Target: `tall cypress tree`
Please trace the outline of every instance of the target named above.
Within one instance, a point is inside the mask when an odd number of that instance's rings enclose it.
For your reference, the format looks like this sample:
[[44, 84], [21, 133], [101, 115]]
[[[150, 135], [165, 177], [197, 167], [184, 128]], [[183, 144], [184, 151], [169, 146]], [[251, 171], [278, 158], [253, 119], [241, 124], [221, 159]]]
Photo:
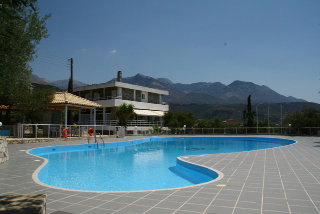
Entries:
[[249, 95], [247, 99], [247, 127], [253, 127], [253, 122], [255, 114], [256, 113], [252, 111], [251, 99], [251, 95]]
[[246, 126], [247, 117], [247, 113], [246, 109], [243, 109], [242, 112], [243, 126]]

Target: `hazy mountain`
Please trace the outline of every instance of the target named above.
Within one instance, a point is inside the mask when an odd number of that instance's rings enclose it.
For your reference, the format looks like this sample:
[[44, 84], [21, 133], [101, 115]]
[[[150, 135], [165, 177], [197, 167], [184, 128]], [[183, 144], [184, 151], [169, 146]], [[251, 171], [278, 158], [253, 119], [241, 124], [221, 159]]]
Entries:
[[266, 86], [262, 85], [258, 85], [251, 82], [235, 81], [228, 85], [225, 85], [219, 82], [201, 82], [189, 84], [174, 83], [166, 78], [161, 78], [157, 79], [140, 74], [135, 75], [135, 76], [123, 78], [123, 82], [140, 85], [142, 86], [156, 88], [169, 91], [170, 95], [164, 98], [166, 102], [173, 103], [187, 104], [192, 103], [202, 103], [213, 104], [211, 103], [221, 104], [225, 103], [230, 104], [246, 103], [248, 95], [251, 94], [253, 103], [263, 102], [265, 103], [300, 102], [306, 102], [305, 100], [296, 98], [291, 96], [287, 97], [278, 93]]
[[[165, 97], [165, 101], [169, 102], [174, 101], [175, 98], [177, 102], [183, 102], [186, 100], [181, 98], [187, 94], [178, 89], [174, 87], [174, 86], [170, 80], [162, 81], [166, 79], [165, 78], [160, 78], [160, 81], [157, 79], [147, 76], [146, 76], [139, 73], [136, 75], [131, 77], [127, 77], [123, 78], [123, 82], [148, 87], [155, 88], [163, 90], [168, 90], [170, 95]], [[113, 79], [110, 81], [114, 81], [117, 79]]]
[[[266, 86], [262, 85], [258, 85], [251, 82], [246, 82], [237, 80], [228, 85], [225, 85], [219, 82], [201, 82], [189, 84], [175, 83], [166, 78], [154, 78], [138, 73], [137, 75], [123, 78], [123, 82], [164, 90], [168, 90], [170, 95], [165, 97], [163, 100], [169, 103], [186, 104], [196, 103], [197, 104], [246, 104], [248, 95], [251, 94], [253, 103], [278, 103], [301, 102], [306, 102], [305, 100], [296, 98], [292, 96], [287, 97], [278, 93]], [[40, 84], [46, 84], [56, 86], [62, 90], [66, 90], [68, 85], [68, 80], [51, 81], [41, 78], [36, 75], [32, 75], [31, 80], [32, 82]], [[74, 88], [87, 85], [87, 84], [74, 80]], [[115, 82], [115, 79], [110, 80]]]
[[[64, 80], [51, 81], [40, 77], [34, 74], [31, 74], [31, 82], [34, 83], [45, 85], [51, 85], [56, 87], [62, 90], [66, 90], [68, 87], [68, 79]], [[87, 85], [87, 84], [81, 82], [76, 80], [74, 80], [73, 83], [74, 88]]]
[[46, 79], [42, 78], [41, 78], [38, 76], [34, 74], [31, 74], [31, 75], [30, 79], [32, 83], [43, 84], [45, 85], [49, 83], [50, 81]]
[[[68, 84], [69, 80], [65, 79], [66, 80], [59, 80], [51, 82], [49, 84], [57, 87], [63, 90], [69, 89], [68, 88]], [[81, 82], [76, 80], [73, 81], [73, 86], [74, 88], [82, 86], [86, 86], [87, 84]]]
[[38, 90], [42, 90], [53, 89], [55, 91], [61, 91], [60, 89], [54, 86], [46, 84], [32, 83], [33, 90], [37, 91]]
[[[242, 122], [242, 110], [246, 107], [247, 97], [250, 93], [252, 96], [253, 109], [256, 110], [256, 104], [261, 103], [258, 108], [259, 120], [267, 118], [269, 111], [269, 118], [272, 123], [280, 123], [280, 113], [282, 107], [282, 116], [292, 113], [296, 111], [300, 111], [305, 107], [320, 108], [320, 104], [308, 102], [291, 96], [287, 97], [278, 93], [266, 86], [262, 85], [258, 85], [251, 82], [235, 81], [228, 85], [225, 85], [219, 82], [201, 82], [189, 84], [174, 83], [170, 80], [166, 78], [154, 78], [140, 74], [134, 76], [123, 78], [123, 82], [147, 87], [156, 88], [169, 91], [170, 95], [163, 99], [170, 104], [170, 109], [185, 112], [192, 112], [197, 119], [213, 119], [217, 117], [223, 120], [232, 118]], [[47, 85], [53, 85], [63, 90], [67, 89], [68, 80], [50, 81], [32, 74], [31, 81], [35, 83]], [[82, 86], [87, 84], [78, 81], [74, 81], [74, 87]], [[115, 82], [115, 79], [110, 80]], [[35, 84], [36, 87], [40, 87]]]
[[158, 78], [157, 80], [165, 84], [173, 84], [173, 83], [170, 79], [166, 78]]
[[[160, 82], [158, 79], [156, 79], [139, 73], [135, 75], [136, 76], [122, 78], [123, 82], [127, 83], [134, 84], [147, 87], [155, 88], [165, 90], [167, 90], [172, 87], [170, 87], [172, 83], [168, 78], [166, 82], [165, 80], [164, 82], [165, 78], [160, 78]], [[115, 78], [111, 80], [109, 81], [111, 82], [116, 80]]]

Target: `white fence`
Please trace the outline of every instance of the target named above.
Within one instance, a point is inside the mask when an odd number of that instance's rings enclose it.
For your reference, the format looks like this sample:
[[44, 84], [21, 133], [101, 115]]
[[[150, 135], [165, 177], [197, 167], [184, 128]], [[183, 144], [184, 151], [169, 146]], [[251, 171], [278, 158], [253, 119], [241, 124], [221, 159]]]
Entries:
[[[128, 125], [126, 131], [126, 135], [179, 135], [244, 135], [256, 134], [261, 135], [286, 135], [309, 136], [320, 136], [320, 127], [305, 127], [301, 128], [283, 127], [238, 127], [216, 128], [170, 128], [158, 126], [155, 128], [148, 126], [143, 126], [143, 122], [138, 126], [135, 122]], [[116, 135], [118, 126], [112, 123], [105, 125], [69, 125], [65, 127], [59, 124], [21, 124], [2, 127], [2, 131], [10, 132], [10, 137], [29, 138], [59, 138], [63, 137], [63, 129], [67, 127], [70, 133], [69, 137], [83, 137], [88, 136], [89, 128], [94, 128], [97, 135]]]
[[96, 125], [97, 126], [89, 125], [69, 125], [66, 127], [62, 125], [58, 124], [21, 124], [19, 125], [18, 126], [18, 136], [16, 137], [25, 138], [59, 138], [63, 137], [63, 129], [67, 128], [69, 131], [69, 137], [81, 137], [88, 136], [88, 132], [90, 128], [95, 128], [96, 133], [103, 135], [114, 135], [116, 131], [116, 127], [112, 126]]

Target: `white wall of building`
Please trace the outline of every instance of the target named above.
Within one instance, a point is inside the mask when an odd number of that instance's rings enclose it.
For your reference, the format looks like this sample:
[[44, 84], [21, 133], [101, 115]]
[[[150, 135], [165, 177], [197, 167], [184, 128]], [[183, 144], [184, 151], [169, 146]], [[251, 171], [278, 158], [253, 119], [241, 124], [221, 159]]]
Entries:
[[157, 104], [142, 102], [138, 102], [126, 100], [116, 99], [113, 99], [109, 100], [102, 100], [94, 101], [97, 103], [103, 106], [104, 107], [115, 107], [119, 106], [124, 103], [134, 105], [134, 108], [139, 109], [145, 109], [159, 111], [168, 111], [169, 109], [169, 105]]

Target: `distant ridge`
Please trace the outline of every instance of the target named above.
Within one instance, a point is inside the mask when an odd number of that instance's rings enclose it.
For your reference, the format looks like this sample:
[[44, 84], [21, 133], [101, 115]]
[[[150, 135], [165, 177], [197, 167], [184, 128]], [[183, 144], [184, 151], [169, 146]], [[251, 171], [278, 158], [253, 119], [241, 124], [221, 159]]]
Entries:
[[[222, 120], [226, 120], [231, 118], [242, 122], [242, 110], [246, 107], [247, 97], [250, 93], [252, 96], [252, 101], [254, 110], [257, 103], [263, 103], [259, 105], [259, 120], [266, 119], [269, 111], [270, 117], [270, 122], [280, 123], [280, 105], [282, 108], [282, 116], [292, 113], [296, 111], [300, 111], [304, 108], [309, 107], [320, 109], [320, 104], [308, 102], [302, 99], [298, 99], [292, 96], [286, 97], [263, 85], [259, 85], [249, 82], [241, 81], [237, 80], [228, 85], [223, 84], [219, 82], [201, 82], [189, 84], [174, 83], [170, 80], [166, 78], [154, 78], [138, 73], [136, 76], [122, 78], [123, 82], [169, 91], [170, 95], [164, 98], [170, 105], [171, 110], [186, 112], [192, 112], [196, 119], [211, 119], [218, 118]], [[53, 85], [58, 87], [62, 90], [67, 90], [68, 80], [50, 81], [32, 74], [31, 81], [46, 85]], [[86, 84], [75, 80], [75, 88]], [[113, 79], [109, 81], [114, 81], [117, 79]]]
[[[40, 77], [34, 74], [31, 74], [31, 79], [30, 79], [32, 83], [35, 83], [45, 85], [49, 85], [54, 86], [62, 90], [66, 90], [68, 87], [68, 79], [64, 80], [51, 81]], [[74, 88], [87, 85], [87, 84], [81, 82], [76, 80], [73, 81]]]
[[306, 102], [305, 100], [296, 98], [292, 96], [287, 97], [278, 93], [266, 86], [262, 85], [258, 85], [251, 82], [246, 82], [237, 80], [228, 85], [225, 85], [219, 82], [201, 82], [189, 84], [174, 83], [170, 80], [166, 78], [161, 78], [157, 79], [138, 73], [137, 75], [130, 77], [123, 78], [123, 82], [149, 87], [167, 90], [171, 93], [169, 96], [165, 98], [167, 102], [171, 103], [188, 104], [192, 103], [215, 104], [243, 104], [247, 102], [247, 98], [250, 93], [252, 96], [252, 102], [257, 103], [261, 102], [268, 103], [302, 102]]
[[[280, 103], [303, 102], [307, 102], [307, 101], [290, 96], [284, 96], [264, 85], [258, 85], [251, 82], [248, 82], [236, 80], [228, 85], [223, 84], [219, 82], [200, 82], [188, 84], [174, 83], [169, 78], [158, 78], [158, 79], [138, 73], [134, 76], [129, 77], [125, 77], [121, 80], [127, 83], [169, 91], [169, 96], [164, 97], [164, 101], [169, 103], [180, 104], [246, 104], [248, 95], [251, 94], [253, 104], [254, 103]], [[41, 78], [33, 74], [31, 77], [31, 81], [35, 83], [56, 86], [62, 90], [66, 90], [68, 85], [68, 79], [64, 80], [52, 81]], [[74, 88], [78, 87], [88, 85], [74, 79]], [[116, 81], [113, 79], [109, 81]]]
[[[54, 81], [49, 83], [50, 85], [55, 86], [63, 90], [69, 89], [68, 88], [68, 84], [69, 80], [65, 79], [67, 80], [60, 80]], [[88, 85], [77, 80], [74, 80], [73, 82], [73, 86], [74, 88], [82, 86], [84, 86]]]
[[50, 81], [46, 79], [42, 78], [41, 78], [38, 76], [34, 74], [31, 74], [31, 75], [30, 79], [32, 83], [41, 84], [45, 84], [43, 85], [49, 84]]

